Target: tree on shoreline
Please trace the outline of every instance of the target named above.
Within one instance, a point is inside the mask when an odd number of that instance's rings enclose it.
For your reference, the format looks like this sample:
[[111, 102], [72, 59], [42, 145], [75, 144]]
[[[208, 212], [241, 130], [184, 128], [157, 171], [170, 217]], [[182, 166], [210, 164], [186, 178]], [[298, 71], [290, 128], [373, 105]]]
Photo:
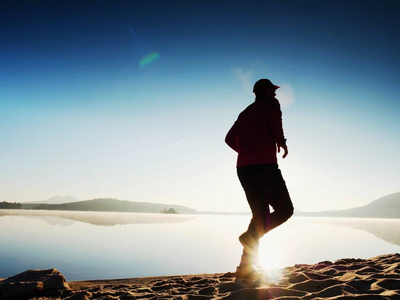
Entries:
[[4, 202], [0, 202], [0, 209], [20, 209], [22, 208], [22, 204], [20, 203], [13, 203], [2, 201]]
[[168, 208], [170, 209], [164, 208], [161, 212], [161, 213], [166, 214], [180, 214], [173, 208]]

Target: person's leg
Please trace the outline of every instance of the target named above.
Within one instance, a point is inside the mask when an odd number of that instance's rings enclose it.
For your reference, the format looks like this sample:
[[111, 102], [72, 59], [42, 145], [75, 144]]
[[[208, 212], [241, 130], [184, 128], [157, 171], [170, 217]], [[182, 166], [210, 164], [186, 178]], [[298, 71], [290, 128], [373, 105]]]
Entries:
[[[238, 168], [238, 175], [243, 188], [244, 188], [248, 202], [252, 211], [252, 217], [247, 231], [238, 238], [244, 246], [241, 262], [237, 269], [237, 276], [252, 276], [256, 272], [252, 266], [257, 259], [258, 253], [258, 241], [264, 234], [286, 221], [293, 213], [293, 206], [287, 188], [280, 171], [277, 165], [256, 165]], [[270, 215], [269, 205], [273, 206], [274, 212]]]
[[272, 191], [266, 183], [268, 180], [266, 172], [266, 165], [250, 165], [252, 166], [241, 167], [237, 169], [239, 179], [246, 195], [246, 197], [252, 212], [252, 218], [247, 230], [242, 237], [241, 241], [253, 239], [257, 241], [264, 235], [268, 224], [269, 210], [268, 199], [272, 197], [271, 193]]
[[242, 234], [239, 239], [243, 246], [243, 251], [240, 263], [236, 271], [236, 277], [248, 277], [259, 276], [259, 274], [253, 267], [258, 265], [258, 250], [259, 240], [264, 234], [268, 226], [270, 210], [269, 210], [268, 199], [272, 197], [271, 190], [268, 185], [268, 174], [266, 165], [254, 165], [245, 167], [238, 168], [238, 176], [246, 195], [246, 197], [252, 212], [252, 218], [248, 227], [247, 231]]
[[254, 271], [253, 266], [259, 265], [258, 257], [259, 247], [259, 240], [264, 234], [268, 226], [270, 210], [269, 212], [268, 198], [271, 198], [271, 190], [266, 182], [268, 182], [268, 174], [266, 165], [254, 165], [238, 168], [238, 176], [246, 195], [246, 197], [252, 212], [252, 218], [248, 227], [247, 231], [242, 234], [239, 238], [239, 240], [244, 247], [237, 273], [241, 274]]
[[241, 258], [240, 264], [237, 266], [236, 271], [236, 278], [248, 278], [248, 279], [252, 278], [256, 278], [263, 274], [260, 274], [254, 267], [254, 259], [253, 255], [250, 255], [244, 248], [243, 251]]
[[285, 182], [279, 169], [275, 169], [273, 177], [273, 185], [272, 196], [270, 200], [270, 204], [274, 210], [270, 215], [270, 221], [268, 225], [267, 232], [277, 227], [288, 220], [293, 214], [294, 210], [292, 202]]

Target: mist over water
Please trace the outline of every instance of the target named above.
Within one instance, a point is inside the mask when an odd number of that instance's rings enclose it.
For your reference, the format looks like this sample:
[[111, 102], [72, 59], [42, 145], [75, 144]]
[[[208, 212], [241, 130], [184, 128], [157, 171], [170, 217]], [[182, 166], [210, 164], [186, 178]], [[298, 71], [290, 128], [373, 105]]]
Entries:
[[[0, 271], [0, 278], [5, 278], [29, 269], [58, 268], [68, 281], [90, 279], [130, 278], [134, 277], [226, 272], [234, 270], [240, 259], [241, 247], [237, 238], [247, 227], [250, 216], [167, 215], [157, 214], [53, 211], [1, 210], [0, 215], [0, 263], [2, 267]], [[266, 268], [280, 268], [301, 263], [311, 264], [326, 260], [334, 260], [347, 257], [364, 258], [400, 251], [400, 219], [351, 219], [294, 217], [278, 229], [271, 232], [260, 241], [261, 259]]]

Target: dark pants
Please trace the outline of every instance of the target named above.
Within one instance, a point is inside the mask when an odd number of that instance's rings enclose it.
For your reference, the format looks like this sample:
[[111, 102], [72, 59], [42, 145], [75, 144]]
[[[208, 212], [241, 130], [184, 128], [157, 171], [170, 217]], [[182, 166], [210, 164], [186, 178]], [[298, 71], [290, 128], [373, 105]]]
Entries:
[[[277, 164], [263, 164], [261, 165], [252, 165], [237, 168], [237, 173], [242, 186], [243, 187], [252, 212], [252, 218], [247, 231], [257, 240], [261, 238], [264, 234], [288, 220], [293, 215], [293, 206], [284, 180]], [[270, 214], [270, 205], [274, 211]]]

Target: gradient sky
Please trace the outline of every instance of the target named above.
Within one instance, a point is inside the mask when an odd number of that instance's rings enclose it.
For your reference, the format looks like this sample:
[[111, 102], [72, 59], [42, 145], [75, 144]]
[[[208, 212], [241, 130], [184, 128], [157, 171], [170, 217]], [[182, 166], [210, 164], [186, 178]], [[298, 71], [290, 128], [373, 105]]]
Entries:
[[279, 162], [295, 207], [305, 211], [340, 209], [364, 205], [382, 196], [400, 191], [400, 36], [400, 1], [206, 1], [102, 1], [14, 1], [1, 1], [0, 8], [0, 201], [22, 202], [44, 200], [55, 195], [72, 195], [82, 200], [105, 197], [137, 201], [182, 204], [199, 210], [246, 211], [248, 206], [236, 175], [235, 165], [236, 155], [224, 142], [225, 135], [241, 111], [255, 100], [251, 87], [258, 78], [268, 78], [281, 87], [277, 94], [282, 106], [285, 132], [288, 142], [289, 156]]

